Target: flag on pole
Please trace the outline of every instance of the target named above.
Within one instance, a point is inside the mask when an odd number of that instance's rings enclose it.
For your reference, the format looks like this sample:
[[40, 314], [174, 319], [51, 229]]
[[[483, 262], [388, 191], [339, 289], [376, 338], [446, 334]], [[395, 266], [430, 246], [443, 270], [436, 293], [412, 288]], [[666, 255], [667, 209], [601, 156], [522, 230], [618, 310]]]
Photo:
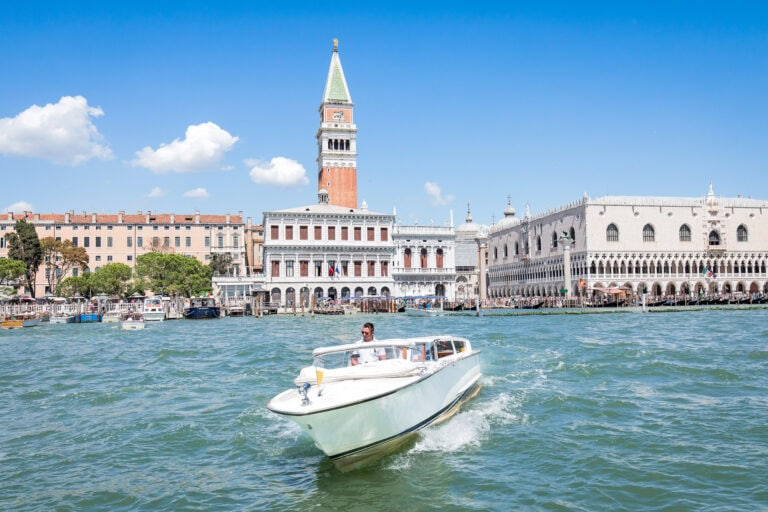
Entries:
[[335, 271], [333, 265], [329, 264], [328, 275], [331, 277], [333, 277]]
[[335, 268], [335, 273], [337, 277], [341, 277], [342, 275], [339, 268], [338, 263]]
[[702, 270], [701, 274], [707, 279], [711, 279], [714, 278], [714, 273], [707, 268], [705, 266]]

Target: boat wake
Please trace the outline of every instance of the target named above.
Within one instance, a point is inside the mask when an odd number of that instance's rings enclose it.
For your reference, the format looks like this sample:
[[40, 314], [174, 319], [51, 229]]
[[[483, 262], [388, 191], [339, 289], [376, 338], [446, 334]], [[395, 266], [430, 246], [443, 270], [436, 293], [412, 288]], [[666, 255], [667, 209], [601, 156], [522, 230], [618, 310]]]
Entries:
[[480, 446], [483, 442], [491, 437], [493, 428], [514, 424], [523, 424], [528, 422], [527, 415], [521, 411], [523, 405], [525, 401], [525, 395], [522, 391], [519, 395], [511, 395], [507, 393], [502, 393], [473, 403], [467, 409], [463, 409], [447, 422], [426, 428], [419, 433], [416, 441], [411, 448], [395, 457], [387, 465], [389, 469], [402, 469], [410, 466], [416, 456], [423, 454], [438, 453], [454, 453]]

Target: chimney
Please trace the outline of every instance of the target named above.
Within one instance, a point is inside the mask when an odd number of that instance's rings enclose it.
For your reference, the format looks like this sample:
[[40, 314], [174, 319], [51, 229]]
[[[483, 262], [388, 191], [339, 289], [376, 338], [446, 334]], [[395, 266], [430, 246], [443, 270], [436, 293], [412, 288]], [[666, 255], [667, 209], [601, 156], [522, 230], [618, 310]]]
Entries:
[[39, 213], [35, 213], [34, 216], [34, 221], [35, 221], [39, 222], [40, 220], [40, 215]]
[[228, 212], [226, 215], [226, 224], [230, 224], [230, 215]]
[[121, 210], [121, 211], [118, 212], [118, 222], [119, 224], [123, 223], [123, 218], [125, 214], [125, 212]]
[[195, 224], [199, 224], [200, 222], [200, 214], [199, 210], [195, 212]]
[[64, 218], [64, 222], [65, 224], [69, 224], [71, 220], [71, 215], [73, 214], [73, 210], [69, 212], [65, 213]]
[[173, 224], [175, 223], [175, 214], [171, 213], [173, 214], [170, 214], [170, 223]]
[[96, 224], [97, 220], [97, 217], [96, 213], [92, 213], [91, 218], [91, 222], [92, 224]]
[[146, 214], [145, 215], [145, 223], [148, 224], [150, 223], [150, 219], [151, 211], [148, 210]]

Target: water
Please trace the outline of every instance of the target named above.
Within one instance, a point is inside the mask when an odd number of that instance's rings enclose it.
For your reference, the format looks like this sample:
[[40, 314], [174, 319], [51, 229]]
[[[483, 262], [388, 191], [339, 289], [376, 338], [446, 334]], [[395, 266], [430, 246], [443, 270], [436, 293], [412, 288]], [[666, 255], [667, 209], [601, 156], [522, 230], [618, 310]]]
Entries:
[[[584, 510], [767, 510], [768, 502], [768, 310], [507, 317], [454, 317], [416, 318], [399, 315], [359, 315], [351, 317], [275, 317], [151, 323], [145, 331], [122, 331], [113, 324], [51, 325], [0, 333], [0, 509], [25, 511], [144, 510]], [[365, 320], [375, 321], [378, 338], [448, 333], [469, 337], [483, 353], [483, 390], [450, 421], [428, 429], [401, 450], [365, 468], [341, 474], [293, 424], [270, 413], [264, 406], [271, 396], [288, 387], [315, 346], [353, 341]]]

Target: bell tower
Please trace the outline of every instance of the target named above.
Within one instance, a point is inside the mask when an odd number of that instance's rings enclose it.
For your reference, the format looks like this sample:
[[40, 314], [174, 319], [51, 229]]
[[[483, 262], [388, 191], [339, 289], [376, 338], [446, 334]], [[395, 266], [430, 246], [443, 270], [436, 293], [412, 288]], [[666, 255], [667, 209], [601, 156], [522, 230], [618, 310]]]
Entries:
[[356, 156], [357, 158], [356, 141], [357, 130], [353, 116], [354, 108], [338, 53], [338, 39], [333, 40], [333, 50], [322, 101], [319, 108], [320, 116], [320, 127], [316, 135], [318, 146], [318, 193], [326, 191], [329, 204], [351, 208], [357, 208]]

